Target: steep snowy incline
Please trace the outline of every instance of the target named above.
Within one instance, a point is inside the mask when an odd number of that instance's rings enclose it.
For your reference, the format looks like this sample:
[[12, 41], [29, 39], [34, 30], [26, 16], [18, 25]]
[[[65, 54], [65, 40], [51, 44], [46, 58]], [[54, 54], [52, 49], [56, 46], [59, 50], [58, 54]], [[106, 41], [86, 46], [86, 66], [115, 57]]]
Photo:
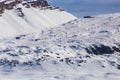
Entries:
[[[54, 80], [98, 80], [96, 79], [103, 80], [120, 80], [120, 27], [120, 13], [115, 13], [117, 14], [109, 14], [97, 16], [93, 17], [87, 16], [83, 19], [77, 19], [73, 21], [71, 21], [58, 27], [55, 27], [50, 29], [42, 30], [41, 33], [37, 33], [25, 35], [21, 35], [7, 39], [1, 39], [0, 42], [0, 74], [1, 72], [0, 78], [4, 80], [20, 80], [20, 79], [24, 80], [32, 80], [30, 79], [36, 80], [40, 79], [41, 80], [49, 80], [47, 79]], [[19, 79], [15, 77], [15, 75], [22, 78]]]
[[[5, 37], [12, 36], [25, 33], [28, 33], [40, 31], [44, 29], [54, 27], [62, 24], [72, 20], [76, 19], [76, 17], [60, 8], [49, 5], [44, 5], [40, 4], [40, 5], [37, 4], [41, 2], [37, 2], [37, 3], [34, 1], [46, 1], [44, 0], [25, 0], [21, 2], [17, 3], [18, 2], [14, 2], [18, 0], [11, 0], [13, 1], [6, 0], [6, 3], [5, 1], [3, 5], [1, 0], [0, 7], [0, 37]], [[29, 1], [31, 2], [26, 2]]]

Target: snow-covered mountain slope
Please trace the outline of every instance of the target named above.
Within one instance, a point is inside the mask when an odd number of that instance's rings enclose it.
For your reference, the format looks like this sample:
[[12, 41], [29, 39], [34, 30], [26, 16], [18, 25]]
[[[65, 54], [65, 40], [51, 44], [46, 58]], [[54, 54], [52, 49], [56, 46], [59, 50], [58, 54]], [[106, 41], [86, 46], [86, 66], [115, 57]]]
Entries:
[[5, 37], [12, 36], [25, 33], [28, 33], [40, 31], [44, 29], [54, 27], [62, 24], [72, 20], [76, 19], [76, 17], [69, 13], [58, 7], [53, 6], [48, 4], [45, 0], [0, 0], [0, 37]]
[[[50, 79], [51, 80], [98, 80], [119, 80], [120, 78], [120, 25], [120, 13], [115, 13], [117, 14], [111, 14], [101, 15], [93, 17], [88, 16], [83, 19], [77, 19], [73, 21], [71, 21], [58, 27], [56, 27], [49, 29], [41, 31], [41, 33], [37, 33], [25, 35], [20, 35], [12, 38], [6, 39], [1, 39], [0, 42], [0, 67], [1, 73], [0, 78], [3, 80], [25, 80], [46, 80]], [[20, 77], [20, 79], [17, 78]]]

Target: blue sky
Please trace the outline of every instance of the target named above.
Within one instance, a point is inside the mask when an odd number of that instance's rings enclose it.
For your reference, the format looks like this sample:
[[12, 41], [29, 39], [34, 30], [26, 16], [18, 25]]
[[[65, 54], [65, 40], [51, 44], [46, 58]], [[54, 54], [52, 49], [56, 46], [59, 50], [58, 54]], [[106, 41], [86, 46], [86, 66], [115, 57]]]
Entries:
[[120, 0], [48, 0], [51, 4], [64, 8], [64, 9], [78, 17], [81, 17], [87, 15], [93, 15], [102, 14], [111, 13], [120, 12]]

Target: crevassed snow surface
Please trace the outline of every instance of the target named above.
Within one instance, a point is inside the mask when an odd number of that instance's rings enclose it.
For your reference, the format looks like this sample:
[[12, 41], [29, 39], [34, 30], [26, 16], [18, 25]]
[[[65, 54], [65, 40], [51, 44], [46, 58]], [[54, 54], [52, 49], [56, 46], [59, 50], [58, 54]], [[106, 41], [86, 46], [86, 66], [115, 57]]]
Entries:
[[74, 20], [60, 26], [45, 30], [41, 31], [41, 33], [37, 33], [25, 35], [22, 35], [7, 39], [1, 39], [0, 42], [0, 80], [120, 80], [120, 27], [120, 12], [115, 14], [100, 15], [91, 18], [79, 19]]
[[[76, 19], [76, 17], [69, 13], [65, 11], [61, 11], [58, 9], [51, 10], [49, 9], [42, 9], [42, 10], [39, 8], [26, 8], [20, 4], [18, 5], [11, 10], [5, 10], [4, 15], [3, 13], [1, 17], [0, 15], [0, 37], [7, 37], [14, 36], [16, 35], [25, 33], [38, 32], [47, 28], [49, 28], [57, 26], [72, 20]], [[19, 12], [17, 12], [17, 8], [22, 8], [22, 12], [23, 12], [25, 16], [24, 17], [20, 17], [18, 16]]]

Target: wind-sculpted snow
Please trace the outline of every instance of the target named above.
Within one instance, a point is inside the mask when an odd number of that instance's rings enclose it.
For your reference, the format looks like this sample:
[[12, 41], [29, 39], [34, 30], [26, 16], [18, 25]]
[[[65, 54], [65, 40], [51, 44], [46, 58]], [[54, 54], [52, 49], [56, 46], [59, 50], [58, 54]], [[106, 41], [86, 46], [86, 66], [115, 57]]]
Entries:
[[[117, 14], [110, 14], [91, 17], [86, 17], [83, 19], [77, 19], [73, 21], [71, 21], [58, 27], [53, 28], [41, 31], [41, 33], [37, 33], [21, 35], [8, 39], [1, 39], [0, 42], [0, 65], [1, 73], [0, 77], [4, 80], [25, 80], [49, 80], [47, 79], [54, 80], [97, 80], [95, 79], [104, 80], [119, 80], [120, 78], [120, 38], [119, 40], [120, 34], [120, 13], [115, 13]], [[19, 79], [14, 76], [21, 77], [20, 79]], [[7, 79], [5, 76], [7, 73]]]

